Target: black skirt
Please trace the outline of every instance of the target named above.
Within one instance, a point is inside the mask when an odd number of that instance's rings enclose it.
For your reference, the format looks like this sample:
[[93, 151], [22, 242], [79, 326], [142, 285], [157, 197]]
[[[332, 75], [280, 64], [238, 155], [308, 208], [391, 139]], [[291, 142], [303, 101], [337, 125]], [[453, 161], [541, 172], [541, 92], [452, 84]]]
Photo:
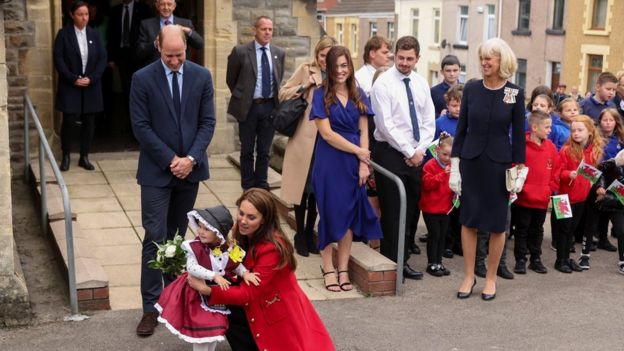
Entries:
[[505, 232], [508, 209], [509, 193], [506, 189], [505, 182], [505, 175], [506, 169], [510, 168], [511, 164], [494, 162], [484, 152], [475, 159], [460, 159], [460, 172], [462, 180], [462, 191], [460, 209], [460, 224], [470, 228], [476, 228], [485, 232], [494, 233], [500, 233]]

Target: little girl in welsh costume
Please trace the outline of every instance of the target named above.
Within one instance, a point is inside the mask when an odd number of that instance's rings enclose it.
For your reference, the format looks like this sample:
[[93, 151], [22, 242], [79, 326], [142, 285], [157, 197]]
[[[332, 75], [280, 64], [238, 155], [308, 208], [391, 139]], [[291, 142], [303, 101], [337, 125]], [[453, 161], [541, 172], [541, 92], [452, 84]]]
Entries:
[[223, 305], [207, 305], [204, 297], [188, 285], [187, 280], [188, 275], [213, 282], [222, 289], [227, 290], [232, 281], [237, 280], [240, 276], [248, 284], [252, 283], [258, 285], [260, 280], [255, 274], [248, 272], [242, 263], [245, 252], [233, 242], [225, 240], [234, 222], [228, 209], [222, 206], [204, 209], [194, 209], [188, 213], [189, 224], [197, 235], [196, 239], [184, 241], [182, 245], [187, 257], [185, 272], [163, 290], [158, 302], [155, 306], [160, 313], [158, 321], [166, 325], [169, 330], [183, 340], [193, 344], [193, 350], [211, 351], [216, 349], [217, 342], [225, 340], [224, 336], [228, 327], [227, 315], [231, 312]]

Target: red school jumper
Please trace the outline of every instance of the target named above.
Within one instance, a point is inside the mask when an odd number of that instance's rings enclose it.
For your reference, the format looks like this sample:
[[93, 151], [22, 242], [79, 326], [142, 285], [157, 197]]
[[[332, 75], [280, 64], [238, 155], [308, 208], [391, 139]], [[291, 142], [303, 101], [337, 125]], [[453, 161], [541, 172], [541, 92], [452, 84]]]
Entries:
[[423, 175], [421, 189], [421, 197], [419, 203], [419, 208], [423, 213], [432, 214], [447, 214], [452, 206], [453, 193], [449, 186], [450, 173], [447, 173], [437, 159], [433, 158], [427, 162], [423, 168]]
[[515, 204], [528, 208], [543, 209], [547, 209], [550, 201], [551, 194], [558, 192], [560, 181], [561, 165], [558, 153], [554, 144], [548, 139], [542, 141], [541, 145], [536, 143], [530, 139], [530, 133], [526, 134], [526, 158], [525, 165], [529, 170], [522, 190], [519, 194]]
[[[570, 202], [570, 204], [577, 204], [585, 201], [588, 195], [592, 185], [587, 179], [582, 176], [577, 174], [577, 176], [572, 182], [570, 178], [570, 173], [577, 170], [581, 160], [575, 161], [570, 154], [569, 148], [566, 144], [560, 151], [561, 173], [559, 194], [568, 194]], [[584, 149], [583, 154], [584, 163], [593, 165], [593, 159], [591, 154], [593, 146], [590, 145]]]
[[253, 336], [259, 349], [270, 351], [331, 351], [335, 350], [333, 343], [324, 325], [307, 297], [299, 286], [293, 270], [288, 266], [276, 270], [280, 256], [275, 245], [265, 240], [256, 244], [253, 250], [248, 251], [243, 263], [248, 270], [259, 274], [261, 281], [260, 286], [242, 284], [238, 286], [231, 287], [226, 291], [219, 289], [212, 289], [209, 304], [242, 305]]

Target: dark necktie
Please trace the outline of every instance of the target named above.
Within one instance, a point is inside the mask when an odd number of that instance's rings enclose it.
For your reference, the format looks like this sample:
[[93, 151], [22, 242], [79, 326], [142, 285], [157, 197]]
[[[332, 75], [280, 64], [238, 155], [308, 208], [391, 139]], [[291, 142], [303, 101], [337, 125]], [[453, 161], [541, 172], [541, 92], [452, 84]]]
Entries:
[[183, 152], [182, 129], [181, 125], [182, 121], [181, 116], [181, 110], [180, 91], [178, 81], [178, 71], [172, 71], [172, 95], [174, 107], [176, 113], [176, 117], [178, 121], [179, 143], [179, 148], [178, 152]]
[[261, 47], [262, 51], [261, 63], [262, 85], [262, 98], [269, 98], [271, 93], [270, 72], [270, 67], [266, 50], [266, 47]]
[[130, 45], [130, 18], [129, 9], [127, 4], [124, 4], [124, 13], [122, 23], [123, 28], [122, 39], [122, 47], [129, 47]]
[[164, 21], [164, 25], [169, 25], [173, 23], [171, 21], [167, 19], [167, 20]]
[[415, 140], [419, 143], [420, 138], [419, 127], [413, 97], [409, 83], [410, 83], [410, 78], [404, 78], [403, 81], [405, 83], [406, 91], [408, 99], [409, 107], [410, 117], [412, 124], [413, 135]]

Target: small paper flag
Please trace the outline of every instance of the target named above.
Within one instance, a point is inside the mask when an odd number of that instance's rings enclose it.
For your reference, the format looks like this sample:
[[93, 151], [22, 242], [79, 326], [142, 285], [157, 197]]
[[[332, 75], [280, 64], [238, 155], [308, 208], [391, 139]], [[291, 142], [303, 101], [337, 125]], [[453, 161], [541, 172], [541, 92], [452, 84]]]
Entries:
[[439, 138], [435, 140], [428, 146], [428, 149], [432, 156], [437, 159], [437, 157], [436, 146], [437, 146], [439, 142]]
[[602, 172], [596, 168], [590, 165], [585, 163], [582, 159], [577, 170], [577, 173], [587, 179], [592, 185], [595, 184], [602, 174]]
[[557, 219], [572, 218], [572, 211], [568, 196], [569, 195], [565, 194], [560, 195], [552, 196], [552, 207], [554, 212]]
[[623, 184], [616, 179], [608, 186], [607, 191], [609, 191], [613, 192], [618, 200], [624, 205], [624, 184]]
[[460, 197], [458, 194], [454, 194], [452, 200], [452, 205], [450, 209], [447, 213], [447, 215], [451, 213], [454, 210], [452, 209], [459, 208], [460, 206]]

